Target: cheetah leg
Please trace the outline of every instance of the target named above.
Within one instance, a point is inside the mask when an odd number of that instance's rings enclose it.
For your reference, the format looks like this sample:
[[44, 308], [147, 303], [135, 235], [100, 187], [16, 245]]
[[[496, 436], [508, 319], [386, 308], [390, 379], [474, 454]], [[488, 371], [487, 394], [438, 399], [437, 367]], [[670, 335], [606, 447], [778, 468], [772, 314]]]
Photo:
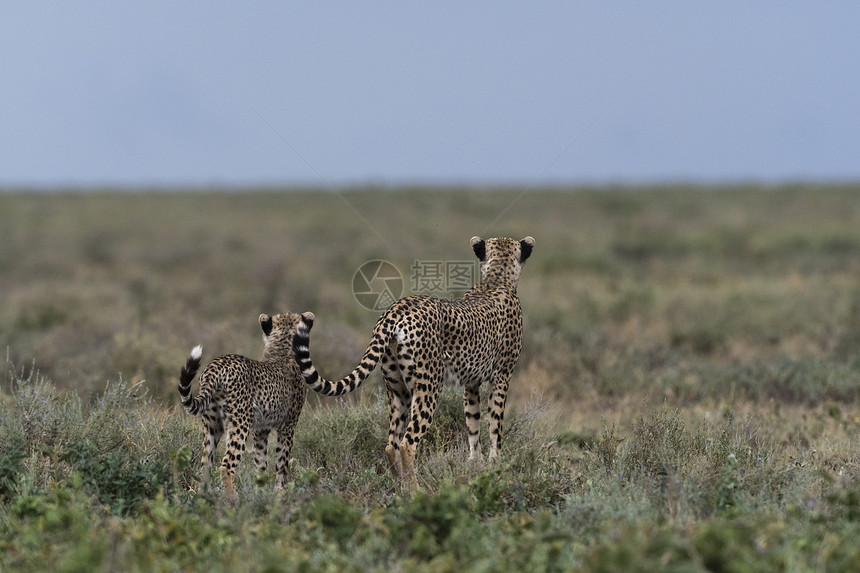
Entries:
[[414, 442], [411, 434], [407, 430], [407, 434], [401, 442], [399, 450], [401, 455], [402, 472], [401, 475], [402, 480], [405, 485], [405, 491], [408, 493], [416, 491], [418, 488], [417, 476], [415, 473], [414, 463], [417, 447], [417, 443]]
[[464, 396], [464, 409], [466, 424], [468, 432], [469, 452], [469, 461], [482, 460], [481, 446], [479, 441], [480, 427], [480, 404], [479, 385], [469, 387], [465, 387]]
[[288, 469], [294, 435], [301, 410], [301, 403], [297, 412], [278, 428], [278, 433], [276, 453], [276, 469], [277, 475], [276, 488], [281, 489], [286, 486], [288, 479]]
[[203, 455], [201, 461], [201, 473], [200, 490], [202, 491], [210, 488], [211, 482], [211, 469], [214, 464], [216, 450], [224, 431], [220, 411], [214, 408], [211, 408], [203, 414], [202, 422], [204, 428]]
[[409, 401], [409, 393], [399, 376], [394, 376], [393, 372], [396, 372], [396, 368], [390, 368], [383, 366], [383, 372], [389, 404], [389, 426], [388, 439], [385, 451], [389, 469], [399, 490], [402, 473], [402, 466], [399, 445], [405, 430], [408, 413], [406, 405]]
[[241, 459], [245, 446], [249, 430], [238, 426], [228, 413], [228, 420], [227, 425], [229, 441], [226, 450], [220, 469], [221, 475], [226, 497], [229, 501], [234, 502], [238, 499], [234, 481], [236, 469]]
[[502, 433], [506, 399], [507, 398], [508, 380], [499, 380], [494, 386], [489, 401], [489, 411], [490, 449], [488, 458], [491, 462], [498, 457], [502, 442]]
[[267, 464], [267, 449], [270, 430], [266, 429], [258, 429], [254, 435], [254, 464], [259, 475], [265, 473]]
[[[416, 385], [418, 389], [413, 395], [410, 421], [400, 445], [402, 469], [402, 478], [409, 492], [415, 492], [418, 488], [417, 476], [414, 464], [418, 445], [432, 422], [438, 395], [442, 385], [441, 377], [437, 377], [426, 384], [420, 382]], [[439, 369], [431, 369], [431, 372], [441, 372], [441, 363]]]

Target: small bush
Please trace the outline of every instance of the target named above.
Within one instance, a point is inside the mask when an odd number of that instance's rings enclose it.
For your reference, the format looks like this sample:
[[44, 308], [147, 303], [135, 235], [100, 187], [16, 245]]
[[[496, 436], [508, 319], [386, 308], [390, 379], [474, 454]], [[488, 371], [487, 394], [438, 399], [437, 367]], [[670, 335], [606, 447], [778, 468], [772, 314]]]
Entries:
[[16, 492], [21, 470], [21, 461], [24, 456], [24, 449], [21, 439], [15, 439], [10, 443], [5, 445], [0, 455], [0, 499], [9, 498], [13, 496]]
[[304, 518], [310, 522], [306, 525], [311, 528], [318, 526], [322, 528], [327, 536], [337, 543], [340, 547], [345, 548], [349, 540], [355, 533], [361, 521], [361, 512], [347, 502], [333, 495], [324, 495], [313, 500], [305, 510]]
[[20, 441], [26, 451], [31, 452], [35, 450], [54, 447], [63, 439], [70, 435], [78, 435], [82, 430], [83, 415], [80, 401], [74, 393], [61, 393], [33, 367], [28, 374], [22, 372], [14, 374], [9, 400], [0, 402], [0, 445], [5, 445], [7, 441]]
[[386, 515], [386, 524], [391, 531], [396, 544], [421, 560], [428, 560], [444, 552], [452, 550], [472, 529], [479, 526], [469, 508], [472, 504], [471, 496], [467, 488], [448, 485], [444, 487], [435, 495], [419, 492]]
[[122, 452], [111, 452], [102, 456], [92, 444], [85, 442], [68, 443], [60, 459], [70, 464], [74, 470], [80, 473], [84, 486], [89, 487], [102, 504], [109, 506], [114, 513], [125, 515], [136, 509], [145, 499], [152, 497], [160, 491], [168, 490], [170, 486], [170, 472], [160, 461], [143, 460], [134, 455], [128, 455]]

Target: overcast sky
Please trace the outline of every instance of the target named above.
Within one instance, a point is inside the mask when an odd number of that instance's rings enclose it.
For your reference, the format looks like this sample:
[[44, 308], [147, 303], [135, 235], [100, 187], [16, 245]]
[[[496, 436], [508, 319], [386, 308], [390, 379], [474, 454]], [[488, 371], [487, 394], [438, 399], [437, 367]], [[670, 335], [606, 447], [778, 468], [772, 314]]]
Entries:
[[0, 186], [183, 185], [329, 184], [337, 187], [375, 183], [596, 183], [860, 180], [860, 4], [856, 2], [761, 1], [757, 2], [330, 2], [63, 2], [6, 2], [0, 22]]

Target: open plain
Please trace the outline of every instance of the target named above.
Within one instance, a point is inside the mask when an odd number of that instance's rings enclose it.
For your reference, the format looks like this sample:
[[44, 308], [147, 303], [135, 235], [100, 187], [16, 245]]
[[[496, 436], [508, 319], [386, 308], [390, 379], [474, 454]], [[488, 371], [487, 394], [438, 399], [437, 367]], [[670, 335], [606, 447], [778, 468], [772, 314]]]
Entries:
[[[0, 571], [857, 571], [860, 563], [860, 186], [796, 185], [788, 186], [445, 189], [99, 191], [0, 193], [0, 346], [6, 353], [0, 388]], [[289, 484], [276, 492], [272, 476], [256, 476], [249, 458], [239, 466], [239, 504], [224, 503], [217, 491], [197, 495], [202, 430], [178, 405], [177, 376], [192, 346], [203, 344], [204, 362], [229, 351], [259, 357], [259, 313], [314, 311], [314, 363], [327, 378], [344, 376], [360, 358], [378, 314], [354, 297], [356, 271], [369, 261], [385, 260], [400, 272], [403, 292], [456, 296], [461, 283], [445, 273], [431, 281], [431, 269], [468, 268], [471, 236], [535, 237], [536, 246], [520, 277], [519, 295], [524, 312], [524, 347], [512, 381], [500, 463], [468, 463], [461, 388], [447, 387], [430, 432], [419, 448], [419, 494], [397, 497], [382, 454], [387, 434], [387, 405], [378, 373], [345, 400], [310, 396], [298, 426]]]

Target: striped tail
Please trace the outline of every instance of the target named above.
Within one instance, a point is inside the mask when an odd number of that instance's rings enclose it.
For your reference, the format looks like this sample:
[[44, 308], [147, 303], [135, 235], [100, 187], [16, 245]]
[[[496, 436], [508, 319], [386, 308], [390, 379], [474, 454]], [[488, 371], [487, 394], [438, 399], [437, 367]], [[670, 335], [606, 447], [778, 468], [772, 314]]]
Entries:
[[201, 398], [200, 396], [196, 397], [190, 396], [191, 384], [199, 369], [202, 355], [202, 347], [199, 345], [193, 348], [189, 357], [186, 362], [185, 366], [181, 369], [178, 388], [181, 399], [181, 403], [187, 412], [192, 415], [198, 415], [203, 408], [208, 404], [208, 396]]
[[319, 375], [310, 358], [309, 343], [309, 334], [315, 318], [312, 312], [305, 312], [296, 328], [296, 333], [293, 339], [293, 345], [295, 356], [304, 380], [313, 391], [328, 396], [340, 396], [348, 393], [358, 388], [374, 369], [378, 363], [387, 343], [388, 337], [382, 326], [382, 320], [378, 321], [373, 333], [373, 338], [360, 362], [352, 372], [340, 380], [334, 381], [326, 380]]

